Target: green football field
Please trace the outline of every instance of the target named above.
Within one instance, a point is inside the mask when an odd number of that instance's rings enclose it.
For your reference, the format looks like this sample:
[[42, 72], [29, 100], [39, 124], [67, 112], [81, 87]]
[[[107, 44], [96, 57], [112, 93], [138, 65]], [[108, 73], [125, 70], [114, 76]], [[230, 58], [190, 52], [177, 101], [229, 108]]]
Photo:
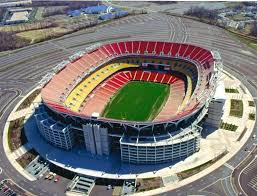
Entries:
[[140, 121], [153, 120], [161, 110], [167, 100], [169, 95], [170, 89], [169, 85], [150, 82], [135, 81], [131, 81], [126, 85], [119, 90], [112, 98], [105, 108], [105, 109], [102, 115], [104, 117], [123, 120], [129, 120]]

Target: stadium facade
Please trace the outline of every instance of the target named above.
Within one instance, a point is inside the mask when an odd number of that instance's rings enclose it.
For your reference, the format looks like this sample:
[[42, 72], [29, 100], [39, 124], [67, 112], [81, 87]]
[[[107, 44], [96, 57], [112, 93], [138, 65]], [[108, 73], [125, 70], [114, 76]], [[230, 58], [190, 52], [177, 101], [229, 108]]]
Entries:
[[[119, 153], [122, 161], [135, 164], [156, 164], [181, 160], [191, 155], [199, 150], [202, 128], [201, 123], [208, 112], [208, 108], [213, 99], [217, 85], [219, 71], [222, 66], [220, 55], [217, 51], [210, 51], [200, 47], [188, 44], [152, 41], [126, 41], [108, 44], [92, 46], [81, 52], [75, 54], [55, 67], [52, 72], [46, 75], [40, 83], [42, 87], [42, 103], [35, 111], [35, 117], [39, 131], [46, 141], [55, 146], [69, 151], [76, 146], [84, 148], [91, 154], [101, 156], [109, 156], [113, 153]], [[171, 92], [161, 111], [153, 119], [144, 121], [137, 121], [122, 119], [111, 119], [100, 115], [115, 93], [130, 81], [140, 81], [167, 84], [171, 87]]]

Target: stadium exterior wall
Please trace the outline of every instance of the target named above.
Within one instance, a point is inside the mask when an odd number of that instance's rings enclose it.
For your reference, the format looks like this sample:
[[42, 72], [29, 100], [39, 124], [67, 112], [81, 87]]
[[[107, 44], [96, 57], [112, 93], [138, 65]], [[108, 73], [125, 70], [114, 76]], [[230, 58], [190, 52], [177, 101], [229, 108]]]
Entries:
[[134, 142], [130, 140], [126, 141], [126, 138], [121, 138], [120, 142], [121, 156], [122, 161], [135, 164], [155, 164], [169, 162], [177, 161], [187, 157], [194, 153], [200, 149], [200, 140], [202, 127], [195, 126], [187, 129], [190, 130], [186, 133], [182, 134], [178, 134], [177, 138], [171, 138], [150, 143], [142, 143]]
[[[170, 130], [166, 133], [157, 133], [152, 137], [143, 135], [139, 136], [129, 136], [120, 130], [120, 134], [116, 134], [115, 137], [119, 137], [120, 153], [122, 161], [134, 164], [156, 164], [179, 160], [183, 159], [198, 151], [200, 142], [202, 128], [197, 125], [203, 118], [207, 112], [208, 104], [195, 116], [193, 121], [188, 121], [188, 124], [184, 130], [179, 125], [177, 130]], [[81, 133], [85, 142], [82, 144], [87, 151], [94, 155], [107, 156], [111, 154], [110, 149], [116, 145], [110, 142], [114, 134], [111, 133], [113, 125], [107, 128], [106, 123], [102, 124], [96, 121], [86, 121], [81, 124], [81, 126], [74, 126], [74, 124], [64, 123], [60, 116], [55, 116], [47, 114], [45, 106], [41, 105], [36, 110], [34, 115], [37, 123], [38, 128], [40, 133], [46, 141], [55, 146], [67, 150], [71, 150], [75, 144], [74, 140], [75, 140], [77, 134]], [[71, 121], [76, 120], [81, 122], [79, 119], [75, 118]], [[165, 124], [163, 124], [164, 128]]]

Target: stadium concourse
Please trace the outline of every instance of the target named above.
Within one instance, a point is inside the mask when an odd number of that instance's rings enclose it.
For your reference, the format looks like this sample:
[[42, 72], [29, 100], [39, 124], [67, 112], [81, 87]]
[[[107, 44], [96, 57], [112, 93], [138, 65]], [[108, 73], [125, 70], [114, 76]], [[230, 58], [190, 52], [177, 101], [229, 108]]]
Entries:
[[[21, 90], [21, 96], [11, 92], [5, 93], [12, 101], [7, 104], [4, 100], [4, 96], [0, 97], [3, 106], [7, 105], [2, 111], [0, 126], [2, 130], [6, 120], [12, 109], [22, 97], [28, 93], [41, 78], [45, 74], [59, 62], [79, 50], [83, 50], [93, 42], [98, 43], [104, 43], [109, 42], [108, 39], [120, 41], [121, 40], [152, 40], [154, 37], [160, 41], [186, 42], [210, 49], [218, 49], [221, 54], [225, 67], [228, 71], [236, 75], [249, 90], [254, 97], [256, 97], [256, 76], [257, 74], [255, 65], [257, 61], [256, 52], [251, 50], [244, 45], [231, 38], [226, 32], [219, 28], [187, 19], [170, 16], [158, 13], [153, 13], [135, 17], [134, 16], [119, 20], [102, 27], [90, 34], [78, 32], [68, 36], [34, 45], [21, 50], [1, 55], [1, 59], [0, 86], [2, 90], [8, 89]], [[217, 193], [224, 195], [235, 195], [230, 177], [232, 172], [231, 168], [234, 168], [250, 153], [244, 149], [248, 148], [250, 152], [253, 147], [254, 139], [248, 139], [244, 136], [242, 141], [246, 143], [226, 164], [215, 170], [200, 179], [183, 186], [183, 187], [167, 193], [169, 195], [177, 195], [200, 194], [211, 195]], [[60, 189], [52, 186], [43, 180], [32, 182], [27, 180], [11, 166], [2, 148], [0, 148], [2, 154], [1, 159], [0, 166], [3, 170], [0, 178], [3, 179], [10, 177], [15, 176], [15, 182], [25, 189], [36, 195], [55, 195], [63, 195]], [[152, 31], [153, 25], [159, 31]]]

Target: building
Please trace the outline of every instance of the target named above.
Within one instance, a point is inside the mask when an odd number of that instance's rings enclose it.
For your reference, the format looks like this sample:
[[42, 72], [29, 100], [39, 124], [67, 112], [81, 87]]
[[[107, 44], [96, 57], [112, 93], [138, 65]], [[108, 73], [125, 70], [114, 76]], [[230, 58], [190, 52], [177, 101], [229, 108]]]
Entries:
[[[210, 51], [194, 45], [167, 42], [145, 41], [126, 41], [122, 42], [93, 46], [71, 57], [69, 61], [65, 61], [54, 68], [54, 73], [50, 73], [41, 81], [42, 89], [42, 103], [35, 113], [38, 129], [45, 140], [57, 147], [69, 150], [76, 146], [84, 149], [94, 156], [110, 156], [114, 153], [119, 154], [121, 161], [136, 164], [156, 164], [181, 160], [191, 155], [199, 150], [200, 146], [202, 128], [199, 125], [207, 114], [209, 106], [215, 98], [218, 74], [222, 67], [221, 58], [217, 51]], [[169, 96], [168, 100], [156, 117], [149, 121], [141, 121], [105, 118], [100, 115], [108, 102], [117, 90], [133, 80], [166, 84], [172, 87], [173, 91]]]
[[32, 0], [1, 0], [0, 3], [0, 7], [13, 7], [22, 6], [26, 6], [32, 4]]
[[32, 8], [8, 8], [6, 16], [4, 20], [3, 19], [5, 25], [6, 24], [15, 24], [19, 23], [28, 22], [29, 20], [30, 13], [32, 12]]
[[226, 98], [225, 91], [224, 83], [223, 82], [219, 82], [217, 85], [216, 91], [209, 106], [208, 117], [206, 121], [206, 125], [207, 124], [214, 127], [218, 128], [220, 127], [221, 119], [223, 115], [225, 102]]

